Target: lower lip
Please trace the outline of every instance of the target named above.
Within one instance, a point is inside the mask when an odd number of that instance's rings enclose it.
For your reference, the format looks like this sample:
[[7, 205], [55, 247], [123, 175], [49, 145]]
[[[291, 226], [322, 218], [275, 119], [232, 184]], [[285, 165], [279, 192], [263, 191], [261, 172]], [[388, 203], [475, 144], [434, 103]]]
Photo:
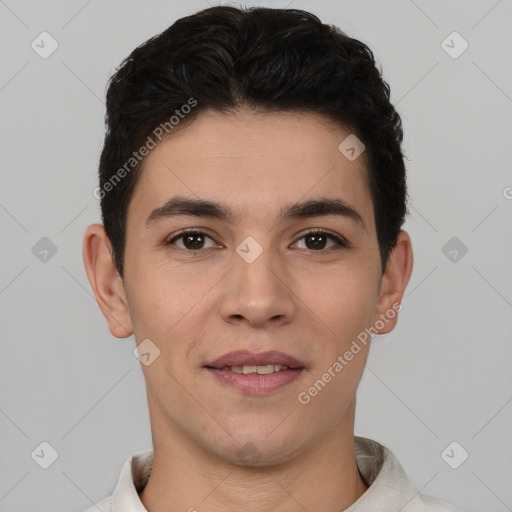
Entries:
[[247, 394], [266, 394], [277, 390], [295, 381], [302, 373], [304, 369], [284, 370], [265, 375], [236, 373], [236, 372], [211, 368], [206, 368], [213, 376], [226, 384]]

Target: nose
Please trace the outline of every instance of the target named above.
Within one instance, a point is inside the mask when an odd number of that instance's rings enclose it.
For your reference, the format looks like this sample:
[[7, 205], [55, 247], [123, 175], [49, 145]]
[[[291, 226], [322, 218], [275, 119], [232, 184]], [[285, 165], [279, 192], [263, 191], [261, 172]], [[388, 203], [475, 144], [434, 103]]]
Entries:
[[252, 327], [276, 326], [288, 323], [293, 319], [297, 308], [293, 288], [292, 279], [284, 261], [272, 255], [269, 250], [264, 250], [257, 259], [249, 263], [237, 254], [233, 255], [234, 267], [227, 275], [225, 279], [220, 308], [220, 313], [224, 321], [231, 323], [246, 323]]

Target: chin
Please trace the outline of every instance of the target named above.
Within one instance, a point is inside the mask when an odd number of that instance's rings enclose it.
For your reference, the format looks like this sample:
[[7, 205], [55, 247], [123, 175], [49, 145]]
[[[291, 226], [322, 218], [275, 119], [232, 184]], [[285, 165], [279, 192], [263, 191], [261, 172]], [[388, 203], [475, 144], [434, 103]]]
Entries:
[[[282, 439], [275, 439], [270, 440], [267, 433], [259, 435], [255, 434], [244, 436], [243, 438], [233, 439], [232, 442], [221, 451], [219, 451], [219, 446], [214, 447], [218, 456], [229, 462], [240, 466], [253, 467], [265, 467], [278, 465], [293, 459], [299, 448], [296, 444], [297, 442], [296, 436], [288, 436], [288, 440]], [[290, 445], [290, 439], [294, 439], [294, 445]]]

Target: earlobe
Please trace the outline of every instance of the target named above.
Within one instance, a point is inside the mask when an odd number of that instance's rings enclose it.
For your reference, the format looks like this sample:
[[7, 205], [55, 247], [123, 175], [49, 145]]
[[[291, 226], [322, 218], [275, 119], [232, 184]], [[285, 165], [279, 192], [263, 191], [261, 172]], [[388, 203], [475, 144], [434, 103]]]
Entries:
[[83, 258], [87, 276], [92, 288], [99, 306], [109, 325], [110, 332], [116, 337], [125, 338], [133, 334], [133, 330], [123, 283], [113, 261], [111, 245], [102, 224], [93, 224], [87, 228], [84, 236], [83, 247]]
[[[383, 273], [380, 289], [380, 294], [377, 305], [376, 316], [376, 322], [378, 334], [384, 334], [389, 332], [395, 327], [398, 317], [397, 312], [401, 309], [400, 305], [407, 285], [411, 275], [413, 263], [413, 255], [411, 241], [408, 233], [404, 231], [400, 231], [397, 241], [389, 256], [384, 274]], [[378, 324], [377, 320], [381, 320]]]

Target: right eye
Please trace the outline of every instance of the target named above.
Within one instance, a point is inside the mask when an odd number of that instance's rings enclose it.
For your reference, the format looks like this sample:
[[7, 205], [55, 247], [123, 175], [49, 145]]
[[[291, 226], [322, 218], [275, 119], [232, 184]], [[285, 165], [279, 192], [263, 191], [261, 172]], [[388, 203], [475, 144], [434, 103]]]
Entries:
[[[187, 230], [181, 232], [166, 242], [166, 245], [176, 245], [177, 247], [186, 251], [198, 251], [205, 248], [212, 248], [216, 246], [215, 243], [209, 247], [204, 247], [206, 239], [210, 239], [213, 243], [213, 240], [210, 236], [203, 232], [194, 230]], [[175, 243], [177, 241], [182, 241], [182, 245]]]

